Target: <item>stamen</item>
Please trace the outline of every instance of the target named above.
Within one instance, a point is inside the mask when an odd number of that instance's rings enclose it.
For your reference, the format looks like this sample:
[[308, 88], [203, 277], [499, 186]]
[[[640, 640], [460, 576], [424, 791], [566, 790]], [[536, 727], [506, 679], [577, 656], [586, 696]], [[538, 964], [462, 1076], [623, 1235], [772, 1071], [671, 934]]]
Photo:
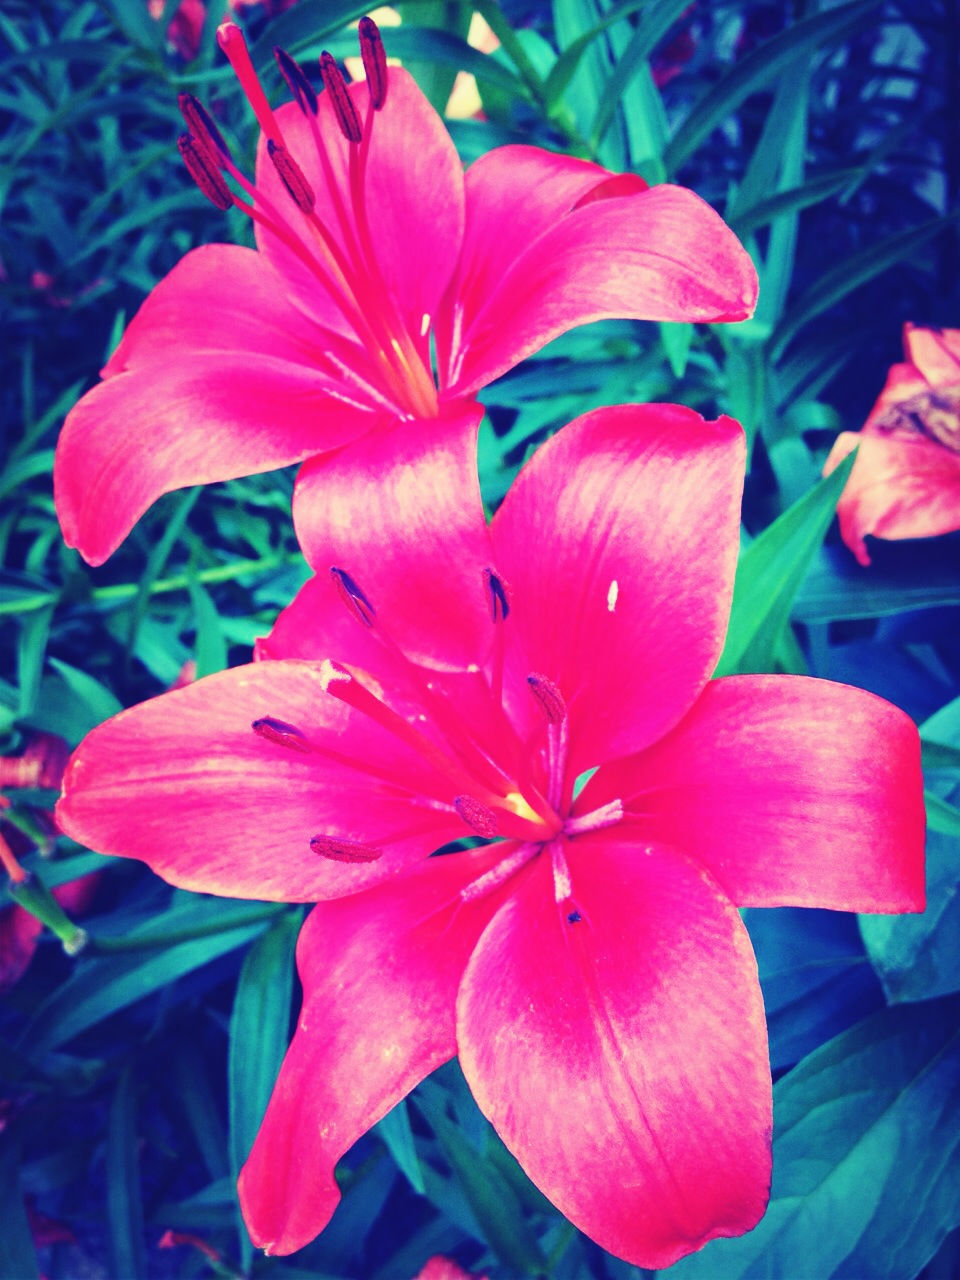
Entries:
[[463, 794], [456, 797], [453, 803], [458, 814], [464, 822], [481, 836], [491, 838], [498, 834], [499, 829], [496, 815], [494, 811], [470, 795]]
[[624, 813], [623, 801], [617, 798], [586, 814], [567, 818], [563, 827], [564, 835], [573, 836], [595, 830], [599, 830], [617, 824], [622, 820]]
[[333, 56], [328, 51], [323, 51], [320, 56], [321, 73], [324, 85], [329, 95], [338, 123], [345, 138], [353, 144], [359, 144], [362, 137], [362, 128], [359, 116], [348, 90], [343, 76]]
[[528, 686], [539, 704], [549, 724], [560, 724], [565, 718], [567, 713], [566, 704], [560, 691], [556, 684], [547, 677], [536, 673], [531, 673], [527, 678]]
[[178, 105], [189, 131], [197, 142], [207, 146], [215, 159], [226, 161], [232, 158], [229, 147], [219, 129], [203, 105], [193, 94], [182, 92], [178, 94]]
[[501, 578], [489, 568], [485, 568], [482, 573], [487, 591], [491, 609], [491, 617], [494, 622], [505, 620], [509, 616], [510, 607], [507, 591]]
[[182, 158], [193, 180], [207, 199], [221, 211], [225, 211], [233, 205], [234, 201], [232, 194], [214, 160], [214, 156], [204, 143], [200, 143], [189, 133], [183, 133], [178, 140], [178, 148]]
[[302, 753], [310, 753], [311, 747], [304, 734], [296, 727], [281, 720], [271, 717], [262, 717], [252, 722], [251, 727], [257, 735], [270, 742], [293, 750]]
[[302, 112], [316, 116], [318, 105], [318, 97], [304, 70], [297, 61], [279, 47], [274, 47], [274, 55], [281, 73]]
[[371, 104], [375, 110], [380, 110], [385, 105], [388, 86], [388, 72], [385, 51], [378, 27], [372, 18], [365, 16], [359, 20], [358, 31], [361, 55], [369, 91]]
[[378, 860], [383, 854], [383, 850], [366, 844], [325, 834], [320, 834], [312, 837], [310, 841], [310, 849], [321, 856], [331, 860], [353, 864], [367, 863]]
[[459, 891], [462, 902], [473, 901], [496, 889], [519, 871], [540, 852], [541, 846], [537, 844], [523, 844], [512, 854], [501, 860], [498, 864]]
[[368, 627], [372, 627], [376, 616], [376, 611], [372, 604], [351, 576], [345, 571], [333, 565], [330, 570], [331, 577], [340, 597], [357, 619]]
[[315, 204], [315, 195], [308, 181], [286, 148], [276, 145], [271, 138], [267, 140], [267, 150], [280, 178], [288, 192], [301, 211], [308, 214], [312, 212]]

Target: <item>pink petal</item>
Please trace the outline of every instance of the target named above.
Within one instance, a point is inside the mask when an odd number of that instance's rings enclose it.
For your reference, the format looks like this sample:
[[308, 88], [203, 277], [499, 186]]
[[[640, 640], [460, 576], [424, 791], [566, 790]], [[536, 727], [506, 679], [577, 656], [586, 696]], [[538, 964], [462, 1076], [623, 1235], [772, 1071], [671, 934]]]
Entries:
[[352, 576], [376, 610], [376, 625], [411, 658], [440, 666], [456, 666], [478, 661], [489, 647], [493, 632], [483, 584], [483, 571], [490, 563], [490, 546], [477, 479], [476, 432], [483, 411], [476, 403], [451, 407], [442, 419], [400, 422], [394, 430], [367, 437], [361, 444], [312, 461], [301, 470], [294, 496], [294, 522], [305, 556], [321, 577], [337, 566]]
[[689, 408], [666, 405], [605, 408], [579, 418], [546, 443], [523, 469], [491, 524], [497, 568], [513, 589], [513, 609], [507, 622], [534, 671], [557, 684], [570, 708], [571, 775], [654, 741], [684, 715], [714, 668], [723, 644], [737, 554], [744, 449], [743, 432], [731, 418], [707, 422]]
[[332, 1171], [339, 1157], [417, 1083], [455, 1053], [454, 1008], [457, 987], [467, 959], [502, 895], [461, 902], [460, 890], [496, 860], [487, 850], [435, 859], [389, 885], [334, 902], [318, 904], [306, 922], [298, 946], [298, 966], [304, 989], [304, 1007], [258, 1136], [240, 1178], [239, 1191], [244, 1217], [254, 1243], [273, 1254], [287, 1254], [305, 1245], [326, 1225], [340, 1199]]
[[921, 436], [863, 434], [841, 433], [824, 469], [831, 472], [856, 442], [861, 446], [837, 509], [842, 537], [862, 565], [871, 563], [864, 537], [869, 534], [889, 540], [937, 536], [960, 528], [960, 456], [939, 443]]
[[[580, 324], [615, 317], [680, 321], [742, 320], [752, 313], [757, 297], [757, 275], [746, 252], [719, 216], [693, 192], [665, 184], [637, 194], [592, 201], [562, 217], [520, 253], [502, 275], [494, 292], [479, 293], [470, 278], [462, 282], [451, 322], [455, 336], [445, 380], [449, 395], [470, 395], [557, 336]], [[485, 251], [502, 234], [498, 214], [471, 205], [471, 216], [480, 219]]]
[[546, 861], [519, 886], [485, 931], [465, 971], [457, 1004], [457, 1039], [461, 1065], [479, 1105], [534, 1182], [576, 1226], [615, 1255], [645, 1267], [662, 1268], [716, 1236], [739, 1234], [755, 1225], [766, 1205], [770, 1172], [771, 1089], [764, 1016], [755, 961], [742, 921], [707, 876], [671, 850], [612, 849], [594, 835], [569, 846], [573, 896], [557, 905]]
[[601, 768], [580, 795], [576, 811], [585, 813], [617, 796], [624, 802], [627, 818], [607, 833], [611, 839], [675, 847], [703, 865], [737, 906], [795, 905], [874, 913], [924, 909], [924, 815], [919, 736], [911, 719], [888, 702], [860, 689], [806, 677], [751, 675], [712, 680], [683, 722], [646, 752]]
[[442, 323], [438, 327], [438, 346], [441, 350], [440, 365], [446, 369], [453, 353], [448, 347], [458, 329], [465, 333], [486, 299], [498, 288], [502, 276], [535, 240], [573, 210], [576, 204], [611, 177], [608, 171], [592, 163], [530, 146], [512, 145], [492, 149], [474, 162], [465, 173], [466, 222], [460, 259], [444, 303]]
[[[463, 172], [455, 148], [441, 120], [406, 70], [391, 66], [386, 106], [374, 116], [366, 176], [365, 201], [371, 237], [383, 284], [364, 277], [365, 305], [382, 305], [384, 284], [411, 334], [420, 335], [423, 315], [435, 316], [443, 292], [455, 266], [463, 231]], [[342, 247], [344, 239], [309, 123], [296, 105], [288, 104], [275, 113], [288, 148], [315, 192], [317, 215]], [[258, 228], [258, 244], [290, 284], [307, 310], [330, 320], [332, 308], [321, 284], [275, 236]], [[348, 174], [348, 145], [339, 130], [328, 93], [319, 95], [318, 124], [354, 236], [356, 231]], [[257, 184], [311, 244], [311, 236], [276, 173], [262, 138], [257, 161]], [[368, 94], [365, 82], [349, 87], [362, 120], [366, 115]]]
[[[323, 350], [323, 336], [314, 322], [307, 319], [287, 300], [285, 282], [253, 249], [227, 244], [212, 244], [189, 251], [147, 296], [103, 370], [105, 378], [153, 364], [168, 367], [175, 357], [221, 352], [271, 356], [311, 366], [317, 365]], [[216, 323], [211, 323], [211, 308], [216, 311]]]
[[[385, 728], [325, 693], [326, 677], [321, 663], [263, 662], [214, 675], [123, 712], [88, 734], [69, 764], [56, 817], [65, 833], [99, 851], [140, 858], [173, 885], [234, 897], [294, 901], [334, 897], [368, 887], [465, 832], [451, 806], [457, 789]], [[383, 850], [378, 860], [350, 865], [314, 853], [309, 842], [319, 834]], [[313, 748], [305, 752], [264, 739], [250, 726], [265, 716], [295, 727]]]
[[957, 386], [960, 382], [960, 329], [935, 329], [919, 327], [909, 323], [904, 324], [903, 338], [906, 357], [931, 385], [950, 385]]

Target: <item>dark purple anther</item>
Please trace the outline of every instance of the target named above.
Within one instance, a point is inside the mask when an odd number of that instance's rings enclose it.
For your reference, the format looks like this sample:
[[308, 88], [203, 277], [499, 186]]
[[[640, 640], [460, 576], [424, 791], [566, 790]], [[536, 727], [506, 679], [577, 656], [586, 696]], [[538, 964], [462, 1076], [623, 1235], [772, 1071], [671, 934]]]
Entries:
[[372, 862], [382, 857], [383, 850], [363, 843], [330, 835], [316, 835], [310, 839], [310, 847], [316, 854], [331, 860], [348, 863], [359, 864]]
[[376, 611], [370, 601], [352, 577], [345, 571], [337, 567], [331, 567], [330, 572], [334, 584], [341, 598], [354, 615], [365, 625], [369, 627], [373, 625], [376, 615]]
[[536, 673], [527, 676], [527, 682], [531, 692], [538, 702], [549, 724], [561, 724], [566, 716], [566, 705], [562, 694], [556, 684], [547, 677]]
[[493, 622], [503, 621], [508, 617], [510, 608], [507, 593], [502, 580], [489, 568], [485, 568], [482, 573], [487, 591]]
[[203, 194], [221, 211], [225, 211], [233, 205], [233, 197], [215, 161], [215, 155], [205, 143], [200, 143], [189, 133], [183, 133], [178, 140], [178, 148], [182, 158], [191, 176]]
[[311, 748], [304, 734], [293, 725], [272, 717], [263, 717], [253, 721], [251, 727], [256, 734], [268, 741], [301, 753], [309, 753]]
[[196, 142], [207, 147], [211, 152], [215, 161], [220, 162], [231, 159], [231, 152], [219, 129], [208, 112], [194, 95], [182, 91], [178, 96], [178, 106], [191, 134]]
[[281, 73], [302, 112], [316, 115], [318, 103], [317, 95], [301, 65], [280, 47], [274, 47], [274, 55]]
[[385, 105], [388, 86], [388, 73], [386, 56], [381, 36], [376, 23], [369, 16], [360, 18], [358, 29], [360, 50], [370, 96], [370, 100], [375, 110], [380, 110]]
[[320, 56], [320, 65], [324, 86], [328, 93], [339, 125], [342, 132], [349, 142], [357, 144], [362, 140], [362, 129], [360, 119], [355, 106], [349, 93], [343, 75], [334, 58], [329, 52], [323, 51]]
[[474, 797], [467, 795], [459, 795], [454, 800], [454, 807], [463, 822], [482, 837], [491, 838], [498, 834], [498, 825], [495, 812]]
[[286, 147], [279, 146], [271, 139], [267, 140], [267, 150], [280, 178], [291, 197], [302, 212], [311, 213], [315, 204], [314, 192], [308, 181], [290, 154]]

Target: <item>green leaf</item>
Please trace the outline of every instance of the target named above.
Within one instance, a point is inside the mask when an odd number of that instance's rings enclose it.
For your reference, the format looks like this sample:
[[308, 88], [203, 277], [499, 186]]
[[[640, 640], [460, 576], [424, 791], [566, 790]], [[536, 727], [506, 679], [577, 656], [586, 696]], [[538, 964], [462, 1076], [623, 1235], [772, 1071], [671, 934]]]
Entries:
[[[240, 971], [230, 1023], [228, 1059], [228, 1097], [230, 1165], [235, 1179], [246, 1160], [260, 1126], [288, 1044], [294, 969], [294, 951], [302, 917], [298, 909], [280, 915], [250, 950]], [[252, 1251], [245, 1227], [240, 1221], [239, 1227], [244, 1269], [248, 1267]]]
[[468, 1202], [487, 1241], [506, 1266], [521, 1274], [540, 1274], [545, 1270], [546, 1260], [510, 1186], [490, 1163], [483, 1159], [458, 1126], [446, 1116], [443, 1109], [417, 1094], [414, 1100], [425, 1115], [439, 1142], [444, 1154], [460, 1183]]
[[[196, 908], [188, 913], [168, 912], [152, 921], [153, 931], [122, 939], [126, 945], [150, 947], [116, 955], [85, 954], [79, 960], [73, 974], [41, 1004], [22, 1036], [20, 1046], [33, 1057], [63, 1044], [114, 1013], [170, 985], [179, 978], [249, 942], [265, 929], [264, 904], [231, 904], [230, 920], [247, 920], [230, 928], [162, 946], [164, 925], [173, 928], [185, 915], [195, 922], [198, 918]], [[212, 910], [222, 913], [225, 906], [218, 902]], [[200, 900], [209, 915], [210, 904]]]
[[812, 54], [815, 50], [829, 47], [847, 36], [859, 25], [869, 20], [879, 0], [855, 0], [792, 23], [787, 29], [744, 56], [700, 98], [677, 131], [665, 151], [664, 159], [668, 172], [675, 173], [701, 144], [750, 94], [769, 87], [793, 69], [794, 63]]
[[770, 354], [773, 360], [778, 360], [796, 333], [812, 320], [856, 289], [902, 260], [911, 256], [955, 221], [960, 213], [933, 219], [906, 231], [898, 232], [851, 255], [847, 256], [836, 266], [823, 273], [792, 305], [771, 338]]
[[[633, 79], [645, 70], [649, 73], [648, 60], [655, 47], [688, 6], [684, 0], [660, 0], [659, 4], [646, 4], [632, 36], [619, 57], [598, 98], [598, 106], [591, 132], [591, 144], [596, 149], [610, 125], [616, 111]], [[659, 154], [666, 139], [664, 134], [655, 154]]]
[[0, 1138], [0, 1202], [3, 1206], [3, 1221], [0, 1233], [0, 1276], [16, 1280], [39, 1280], [39, 1270], [31, 1233], [20, 1189], [20, 1144], [9, 1129]]
[[960, 838], [960, 809], [944, 800], [932, 792], [926, 791], [925, 798], [928, 824], [931, 830], [956, 838]]
[[[960, 990], [960, 840], [956, 834], [944, 835], [931, 820], [927, 837], [926, 858], [927, 906], [924, 912], [895, 915], [860, 915], [860, 931], [869, 957], [891, 1003], [922, 1000]], [[960, 813], [954, 808], [955, 820], [960, 820]]]
[[228, 664], [227, 646], [218, 612], [210, 595], [196, 578], [191, 577], [188, 588], [193, 607], [196, 630], [195, 652], [196, 656], [196, 679], [225, 669]]
[[716, 1240], [662, 1274], [672, 1280], [754, 1280], [802, 1275], [824, 1280], [915, 1277], [960, 1219], [960, 1002], [954, 998], [883, 1010], [826, 1044], [779, 1081], [774, 1088], [773, 1183], [769, 1210], [754, 1230], [734, 1240]]
[[741, 237], [785, 214], [794, 213], [830, 198], [864, 171], [859, 168], [847, 168], [818, 175], [799, 185], [759, 200], [728, 218], [731, 228]]
[[106, 1154], [107, 1210], [114, 1275], [132, 1280], [145, 1280], [147, 1270], [140, 1185], [136, 1115], [136, 1085], [133, 1070], [129, 1068], [121, 1075], [109, 1113]]
[[387, 1147], [390, 1154], [415, 1191], [422, 1195], [425, 1194], [423, 1176], [410, 1123], [408, 1107], [406, 1099], [402, 1099], [393, 1109], [377, 1123], [375, 1129]]
[[695, 326], [689, 323], [660, 322], [658, 327], [663, 345], [674, 376], [678, 379], [682, 379], [686, 371]]
[[807, 623], [820, 623], [843, 619], [877, 618], [922, 608], [960, 604], [960, 582], [951, 568], [915, 561], [902, 567], [859, 566], [846, 548], [824, 547], [816, 556], [811, 569], [796, 598], [793, 613], [794, 619]]
[[66, 687], [84, 704], [96, 724], [120, 712], [123, 708], [122, 704], [106, 686], [89, 674], [59, 659], [51, 657], [50, 665], [61, 678]]
[[763, 671], [772, 669], [778, 643], [787, 625], [792, 604], [815, 553], [819, 547], [833, 517], [837, 502], [856, 455], [852, 453], [839, 467], [765, 529], [742, 554], [738, 565], [727, 639], [716, 673], [722, 675], [737, 671]]

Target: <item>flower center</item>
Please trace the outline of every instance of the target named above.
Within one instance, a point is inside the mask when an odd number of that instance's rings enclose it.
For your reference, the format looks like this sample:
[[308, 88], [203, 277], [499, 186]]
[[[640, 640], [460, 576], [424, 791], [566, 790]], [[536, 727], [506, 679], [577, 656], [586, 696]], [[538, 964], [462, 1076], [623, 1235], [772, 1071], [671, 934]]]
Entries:
[[891, 405], [873, 421], [873, 428], [885, 433], [900, 432], [907, 434], [927, 436], [953, 452], [960, 453], [960, 385], [948, 385], [929, 389]]
[[[218, 41], [240, 83], [266, 138], [267, 153], [290, 200], [282, 208], [238, 169], [219, 130], [197, 99], [188, 93], [179, 95], [180, 108], [189, 129], [177, 143], [185, 164], [202, 192], [222, 211], [234, 205], [278, 239], [306, 269], [346, 322], [353, 338], [317, 321], [321, 342], [317, 360], [325, 371], [354, 386], [364, 401], [405, 415], [430, 418], [438, 413], [437, 387], [430, 366], [430, 317], [424, 316], [417, 332], [411, 332], [384, 277], [377, 257], [367, 204], [367, 166], [375, 117], [387, 101], [388, 69], [379, 30], [371, 19], [363, 18], [359, 30], [361, 53], [367, 79], [367, 106], [363, 121], [334, 58], [325, 51], [320, 58], [322, 80], [334, 119], [347, 144], [347, 165], [336, 164], [319, 127], [317, 95], [303, 69], [284, 50], [275, 50], [278, 66], [308, 124], [331, 212], [329, 224], [319, 217], [315, 192], [288, 144], [254, 69], [240, 28], [229, 21], [218, 27]], [[223, 174], [231, 176], [248, 199], [234, 193]]]
[[[483, 573], [494, 634], [485, 673], [473, 669], [450, 677], [429, 671], [407, 657], [379, 618], [374, 603], [352, 575], [338, 565], [330, 568], [331, 580], [345, 608], [382, 644], [398, 683], [387, 690], [363, 671], [326, 659], [319, 666], [324, 692], [368, 717], [431, 765], [439, 782], [434, 794], [419, 799], [418, 804], [454, 814], [463, 822], [464, 835], [507, 841], [501, 861], [461, 891], [465, 902], [493, 891], [542, 853], [550, 858], [557, 903], [567, 902], [572, 890], [564, 849], [569, 839], [613, 825], [623, 819], [623, 803], [615, 798], [589, 813], [571, 816], [572, 785], [567, 778], [569, 716], [563, 694], [544, 674], [530, 673], [525, 682], [542, 715], [542, 721], [524, 741], [503, 707], [504, 630], [510, 611], [509, 594], [502, 580], [489, 567]], [[299, 727], [265, 715], [251, 724], [255, 734], [278, 746], [300, 753], [314, 752], [361, 770], [382, 782], [394, 781], [389, 766], [359, 760], [313, 739]], [[309, 842], [318, 855], [348, 863], [367, 863], [382, 856], [382, 849], [327, 834], [315, 834]], [[478, 730], [457, 704], [458, 681], [480, 681], [469, 689], [479, 720], [495, 729]]]

